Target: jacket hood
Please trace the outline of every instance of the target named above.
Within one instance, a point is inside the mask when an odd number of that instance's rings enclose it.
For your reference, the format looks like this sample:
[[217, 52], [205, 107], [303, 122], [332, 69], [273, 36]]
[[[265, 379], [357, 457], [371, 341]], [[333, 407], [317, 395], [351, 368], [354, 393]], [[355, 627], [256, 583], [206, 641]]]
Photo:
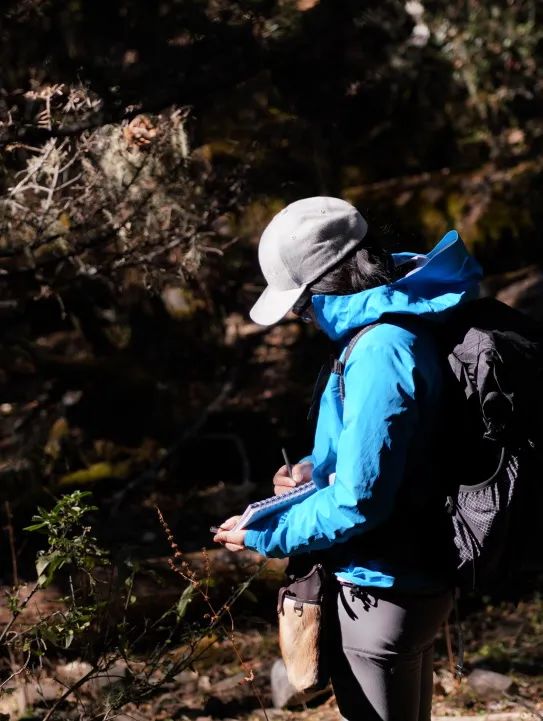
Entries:
[[[482, 275], [482, 269], [478, 262], [470, 255], [457, 231], [451, 229], [426, 256], [422, 256], [423, 265], [405, 276], [389, 284], [379, 286], [351, 295], [313, 295], [312, 302], [318, 326], [333, 340], [338, 340], [351, 331], [377, 321], [384, 313], [398, 313], [425, 316], [441, 313], [477, 296]], [[414, 253], [404, 253], [392, 254], [397, 265], [415, 257]], [[436, 321], [441, 318], [436, 314]]]

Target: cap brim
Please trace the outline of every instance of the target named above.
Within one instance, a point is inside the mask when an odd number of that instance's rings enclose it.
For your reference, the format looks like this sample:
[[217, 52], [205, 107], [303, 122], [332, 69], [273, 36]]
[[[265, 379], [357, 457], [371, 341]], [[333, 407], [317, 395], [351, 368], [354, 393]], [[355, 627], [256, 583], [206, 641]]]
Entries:
[[273, 289], [268, 286], [263, 292], [249, 313], [252, 320], [257, 323], [264, 326], [276, 323], [283, 318], [294, 305], [306, 289], [305, 285], [300, 288], [282, 291]]

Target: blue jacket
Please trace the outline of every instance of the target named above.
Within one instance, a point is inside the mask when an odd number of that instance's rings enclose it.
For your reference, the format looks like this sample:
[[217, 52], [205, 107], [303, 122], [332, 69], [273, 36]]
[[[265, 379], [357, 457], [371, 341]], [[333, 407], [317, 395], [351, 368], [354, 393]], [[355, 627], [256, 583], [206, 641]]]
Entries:
[[[348, 540], [382, 526], [394, 511], [401, 516], [403, 507], [397, 508], [399, 490], [404, 479], [412, 479], [409, 494], [425, 493], [422, 479], [429, 478], [428, 443], [436, 426], [442, 391], [442, 370], [433, 335], [425, 325], [413, 321], [414, 314], [441, 321], [443, 312], [477, 295], [482, 269], [469, 254], [457, 232], [450, 230], [427, 256], [425, 265], [395, 282], [348, 296], [314, 295], [313, 305], [318, 326], [331, 338], [345, 347], [354, 330], [376, 321], [385, 313], [406, 314], [401, 325], [382, 323], [360, 338], [345, 367], [345, 400], [343, 405], [339, 395], [339, 377], [332, 373], [321, 399], [313, 452], [309, 458], [314, 464], [313, 477], [319, 490], [287, 510], [264, 519], [246, 532], [245, 545], [267, 556], [281, 557], [334, 547], [336, 575], [343, 580], [364, 586], [411, 588], [432, 585], [432, 574], [418, 562], [418, 552], [401, 553], [357, 550]], [[406, 541], [418, 529], [409, 527], [409, 506], [406, 502], [403, 523]], [[397, 263], [411, 258], [413, 254], [404, 253], [393, 256]], [[329, 475], [336, 473], [334, 483], [329, 485]]]

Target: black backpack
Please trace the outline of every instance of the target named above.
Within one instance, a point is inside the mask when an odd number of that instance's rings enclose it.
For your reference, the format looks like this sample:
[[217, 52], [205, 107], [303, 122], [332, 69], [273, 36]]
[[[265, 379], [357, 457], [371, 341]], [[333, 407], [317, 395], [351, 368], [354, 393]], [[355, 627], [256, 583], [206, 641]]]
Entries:
[[[543, 330], [527, 316], [493, 299], [479, 299], [450, 310], [445, 322], [439, 324], [417, 317], [416, 322], [431, 328], [443, 355], [447, 391], [441, 432], [434, 445], [436, 452], [436, 467], [442, 489], [440, 507], [433, 510], [442, 514], [450, 542], [449, 560], [456, 587], [464, 590], [495, 593], [513, 589], [517, 593], [534, 585], [543, 565]], [[335, 361], [333, 371], [340, 375], [340, 393], [344, 400], [343, 370], [354, 347], [361, 336], [382, 322], [403, 325], [407, 316], [389, 315], [357, 332], [348, 344], [343, 362]]]

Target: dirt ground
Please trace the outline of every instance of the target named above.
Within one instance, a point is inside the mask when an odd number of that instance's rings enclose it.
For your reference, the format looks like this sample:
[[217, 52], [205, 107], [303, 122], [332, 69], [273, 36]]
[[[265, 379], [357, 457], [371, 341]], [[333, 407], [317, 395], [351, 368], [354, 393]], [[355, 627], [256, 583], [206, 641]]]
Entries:
[[[229, 640], [211, 639], [206, 652], [151, 699], [138, 705], [130, 704], [107, 716], [108, 721], [216, 721], [306, 721], [335, 721], [340, 718], [331, 691], [310, 702], [285, 709], [273, 709], [269, 672], [280, 655], [274, 618], [276, 593], [283, 567], [281, 561], [274, 561], [244, 594], [233, 610], [235, 650]], [[434, 671], [434, 719], [513, 721], [543, 718], [543, 596], [535, 592], [516, 605], [511, 603], [463, 604], [461, 613], [466, 649], [466, 676], [458, 682], [453, 675], [444, 631], [437, 637]], [[133, 611], [142, 617], [153, 617], [175, 603], [183, 589], [183, 581], [168, 569], [168, 547], [156, 518], [155, 505], [164, 510], [188, 559], [198, 573], [207, 562], [198, 549], [209, 536], [196, 534], [242, 505], [248, 490], [219, 484], [194, 492], [188, 513], [185, 497], [155, 491], [142, 503], [137, 498], [123, 506], [123, 523], [109, 521], [110, 547], [122, 543], [140, 551], [143, 572], [135, 579], [134, 592], [138, 599]], [[66, 690], [66, 683], [85, 675], [87, 661], [70, 654], [50, 658], [37, 678], [19, 676], [10, 683], [11, 693], [0, 696], [0, 721], [39, 721]], [[87, 721], [98, 719], [85, 709], [105, 708], [126, 674], [126, 664], [119, 663], [99, 681], [80, 687], [77, 699], [71, 698], [51, 717], [51, 721]], [[208, 551], [218, 597], [246, 579], [262, 559], [253, 553], [231, 554], [220, 548]], [[492, 670], [511, 680], [507, 693], [482, 694], [471, 687], [469, 675], [476, 669]], [[49, 588], [32, 612], [44, 615], [62, 608], [62, 589]], [[10, 614], [3, 599], [0, 603], [0, 624], [6, 622]], [[455, 626], [451, 622], [450, 632], [455, 646]], [[142, 538], [147, 543], [144, 554], [141, 549]], [[180, 651], [172, 648], [171, 657]]]
[[[468, 616], [463, 622], [466, 645], [466, 677], [457, 682], [449, 669], [444, 633], [436, 642], [433, 713], [436, 719], [457, 718], [474, 718], [492, 721], [513, 721], [537, 717], [528, 712], [528, 707], [543, 716], [543, 602], [537, 597], [515, 607], [509, 604], [485, 608]], [[210, 649], [208, 657], [202, 659], [192, 672], [185, 672], [177, 688], [149, 707], [137, 709], [141, 719], [200, 721], [218, 719], [243, 719], [247, 721], [260, 721], [267, 716], [270, 721], [300, 721], [311, 718], [317, 721], [336, 721], [340, 717], [332, 694], [288, 710], [272, 709], [269, 678], [271, 666], [279, 655], [275, 629], [271, 624], [240, 634], [237, 638], [242, 659], [255, 675], [253, 686], [249, 683], [228, 643], [218, 644]], [[476, 668], [490, 669], [508, 676], [514, 683], [506, 695], [479, 696], [470, 686], [469, 673]], [[265, 712], [260, 707], [255, 691], [260, 695]]]
[[[484, 607], [466, 616], [463, 621], [466, 650], [466, 676], [458, 682], [449, 669], [446, 640], [444, 632], [437, 638], [434, 672], [434, 719], [517, 721], [543, 717], [543, 600], [536, 594], [532, 599], [523, 601], [516, 607], [511, 604]], [[273, 708], [270, 685], [270, 669], [279, 656], [275, 625], [255, 615], [250, 624], [245, 620], [246, 629], [234, 632], [235, 650], [230, 640], [211, 640], [208, 648], [191, 668], [181, 672], [159, 695], [138, 706], [130, 704], [119, 714], [108, 717], [128, 721], [226, 721], [303, 721], [310, 718], [316, 721], [337, 721], [340, 717], [331, 691], [326, 692], [318, 699], [286, 709]], [[84, 662], [59, 660], [56, 668], [50, 669], [25, 689], [16, 685], [14, 694], [0, 699], [0, 713], [9, 714], [10, 721], [21, 718], [38, 720], [63, 689], [58, 680], [85, 671]], [[508, 677], [513, 682], [506, 694], [479, 695], [471, 686], [469, 675], [474, 669], [490, 669]], [[121, 664], [112, 669], [110, 676], [88, 688], [81, 688], [80, 703], [83, 710], [77, 718], [86, 721], [85, 705], [114, 692], [126, 669]], [[65, 710], [60, 710], [55, 719], [76, 718]], [[33, 712], [21, 710], [33, 706]]]

